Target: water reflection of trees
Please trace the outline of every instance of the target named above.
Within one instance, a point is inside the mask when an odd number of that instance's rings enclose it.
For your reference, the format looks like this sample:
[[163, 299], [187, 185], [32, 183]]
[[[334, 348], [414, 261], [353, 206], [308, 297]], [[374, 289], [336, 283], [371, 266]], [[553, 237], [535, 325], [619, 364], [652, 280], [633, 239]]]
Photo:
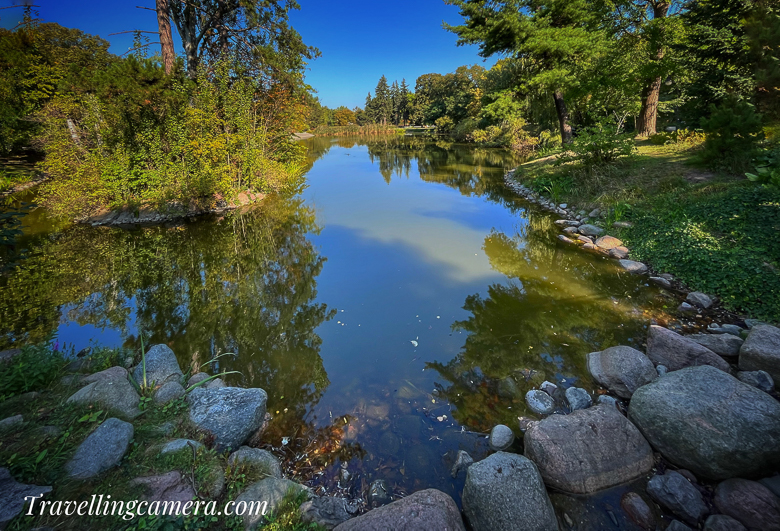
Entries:
[[324, 305], [315, 303], [316, 281], [325, 261], [307, 238], [308, 233], [317, 231], [314, 212], [299, 199], [276, 198], [251, 211], [233, 213], [218, 222], [206, 220], [173, 228], [155, 227], [131, 231], [80, 226], [40, 243], [23, 265], [4, 280], [0, 294], [0, 317], [6, 325], [2, 338], [6, 345], [13, 338], [23, 341], [38, 341], [58, 327], [61, 308], [69, 308], [68, 318], [76, 322], [117, 329], [126, 337], [139, 327], [151, 336], [150, 341], [170, 343], [183, 362], [203, 363], [219, 352], [234, 352], [238, 356], [220, 358], [220, 369], [241, 370], [243, 384], [263, 387], [276, 397], [284, 397], [285, 408], [305, 408], [317, 400], [329, 383], [319, 354], [321, 340], [314, 330], [335, 313]]
[[444, 140], [435, 140], [427, 136], [397, 136], [316, 138], [306, 141], [311, 164], [326, 154], [333, 145], [349, 149], [355, 146], [366, 146], [371, 162], [377, 165], [380, 173], [388, 184], [395, 178], [408, 178], [415, 168], [424, 181], [443, 184], [457, 190], [464, 195], [483, 196], [494, 202], [501, 204], [515, 211], [519, 206], [517, 198], [503, 183], [503, 176], [506, 170], [517, 166], [522, 160], [513, 156], [510, 151], [494, 148], [477, 148]]
[[486, 295], [474, 294], [467, 297], [464, 306], [471, 316], [452, 325], [453, 331], [469, 333], [460, 353], [448, 363], [431, 363], [427, 366], [437, 370], [445, 383], [437, 385], [441, 394], [457, 406], [455, 417], [461, 424], [485, 431], [498, 422], [513, 423], [515, 417], [526, 411], [522, 395], [545, 380], [575, 382], [579, 379], [589, 385], [585, 360], [588, 352], [625, 342], [642, 331], [643, 318], [630, 299], [638, 303], [648, 302], [655, 294], [641, 289], [641, 280], [627, 276], [619, 277], [611, 270], [578, 251], [552, 244], [550, 231], [555, 231], [548, 216], [531, 216], [514, 237], [494, 230], [486, 237], [483, 247], [493, 268], [507, 276], [509, 281], [488, 286]]

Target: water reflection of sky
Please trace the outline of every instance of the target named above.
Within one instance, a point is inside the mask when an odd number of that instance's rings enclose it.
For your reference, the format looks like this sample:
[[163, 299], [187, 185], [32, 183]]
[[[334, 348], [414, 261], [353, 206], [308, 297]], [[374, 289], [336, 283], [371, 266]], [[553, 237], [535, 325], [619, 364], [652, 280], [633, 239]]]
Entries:
[[[367, 151], [366, 145], [349, 149], [334, 147], [327, 157], [317, 162], [308, 175], [309, 187], [304, 196], [316, 206], [318, 219], [324, 228], [323, 234], [337, 227], [351, 229], [355, 235], [386, 244], [398, 244], [411, 250], [416, 256], [436, 268], [438, 275], [451, 281], [464, 284], [477, 280], [488, 281], [500, 277], [491, 267], [482, 249], [485, 236], [492, 227], [511, 228], [517, 219], [502, 207], [482, 198], [466, 197], [450, 187], [423, 182], [414, 166], [408, 178], [396, 175], [388, 185], [377, 172], [377, 163], [362, 155]], [[339, 156], [342, 151], [351, 153], [346, 161]], [[324, 254], [330, 256], [327, 248], [323, 248]]]

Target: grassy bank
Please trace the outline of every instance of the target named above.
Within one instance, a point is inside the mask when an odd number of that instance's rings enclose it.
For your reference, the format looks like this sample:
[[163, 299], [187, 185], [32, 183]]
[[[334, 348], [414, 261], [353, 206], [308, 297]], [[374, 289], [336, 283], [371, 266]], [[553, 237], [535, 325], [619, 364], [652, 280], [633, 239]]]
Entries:
[[724, 307], [743, 315], [773, 321], [780, 321], [780, 245], [776, 244], [780, 233], [780, 188], [755, 184], [740, 176], [708, 171], [700, 164], [697, 150], [694, 146], [678, 145], [655, 146], [647, 142], [637, 142], [637, 155], [606, 166], [589, 169], [578, 163], [556, 165], [555, 158], [542, 159], [521, 165], [515, 173], [515, 179], [560, 203], [568, 203], [588, 212], [597, 207], [606, 213], [606, 227], [618, 220], [631, 221], [634, 227], [609, 232], [623, 240], [632, 251], [632, 258], [646, 262], [659, 272], [668, 272], [678, 277], [691, 288], [719, 296]]

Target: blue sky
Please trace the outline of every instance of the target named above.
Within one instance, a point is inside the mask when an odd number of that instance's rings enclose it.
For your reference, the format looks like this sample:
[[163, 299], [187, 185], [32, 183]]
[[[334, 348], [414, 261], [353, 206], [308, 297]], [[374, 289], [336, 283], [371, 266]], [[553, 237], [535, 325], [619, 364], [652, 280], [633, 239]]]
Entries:
[[[454, 71], [458, 66], [478, 63], [488, 67], [495, 62], [483, 63], [476, 47], [456, 47], [456, 36], [442, 29], [442, 21], [455, 24], [460, 22], [457, 8], [444, 4], [443, 0], [360, 1], [356, 0], [299, 0], [302, 9], [291, 15], [292, 24], [302, 35], [306, 43], [320, 49], [323, 56], [310, 64], [307, 80], [317, 91], [322, 102], [330, 107], [363, 105], [368, 91], [372, 91], [381, 75], [386, 75], [391, 82], [405, 77], [411, 87], [419, 75], [433, 72], [444, 73]], [[102, 36], [112, 43], [111, 52], [123, 54], [132, 43], [132, 34], [112, 36], [108, 34], [137, 29], [152, 31], [157, 30], [154, 12], [135, 8], [141, 6], [153, 7], [155, 0], [35, 0], [42, 19]], [[11, 28], [20, 17], [21, 9], [0, 10], [0, 25]], [[15, 0], [0, 0], [1, 5], [11, 5]]]

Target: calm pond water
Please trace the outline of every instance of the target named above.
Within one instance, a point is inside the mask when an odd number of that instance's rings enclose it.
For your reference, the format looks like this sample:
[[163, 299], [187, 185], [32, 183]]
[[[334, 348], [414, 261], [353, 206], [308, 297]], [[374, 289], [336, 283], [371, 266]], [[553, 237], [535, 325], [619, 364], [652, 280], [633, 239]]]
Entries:
[[458, 498], [464, 477], [452, 478], [449, 471], [458, 449], [466, 449], [476, 460], [488, 452], [485, 435], [498, 422], [518, 430], [518, 417], [528, 415], [523, 395], [544, 380], [595, 389], [584, 365], [587, 352], [642, 340], [649, 313], [663, 305], [660, 293], [637, 278], [619, 272], [612, 261], [576, 251], [558, 242], [554, 219], [508, 192], [502, 181], [505, 171], [517, 164], [508, 153], [410, 137], [367, 140], [318, 138], [307, 141], [311, 166], [301, 193], [269, 198], [259, 206], [220, 217], [158, 227], [128, 229], [56, 226], [39, 209], [26, 217], [23, 243], [29, 250], [19, 269], [0, 280], [0, 346], [43, 339], [52, 332], [77, 350], [93, 344], [136, 346], [139, 327], [156, 343], [168, 343], [184, 364], [196, 366], [225, 351], [237, 354], [219, 359], [219, 369], [240, 371], [229, 383], [266, 389], [274, 418], [266, 438], [312, 485], [360, 496], [374, 479], [385, 479], [398, 495], [433, 486]]

